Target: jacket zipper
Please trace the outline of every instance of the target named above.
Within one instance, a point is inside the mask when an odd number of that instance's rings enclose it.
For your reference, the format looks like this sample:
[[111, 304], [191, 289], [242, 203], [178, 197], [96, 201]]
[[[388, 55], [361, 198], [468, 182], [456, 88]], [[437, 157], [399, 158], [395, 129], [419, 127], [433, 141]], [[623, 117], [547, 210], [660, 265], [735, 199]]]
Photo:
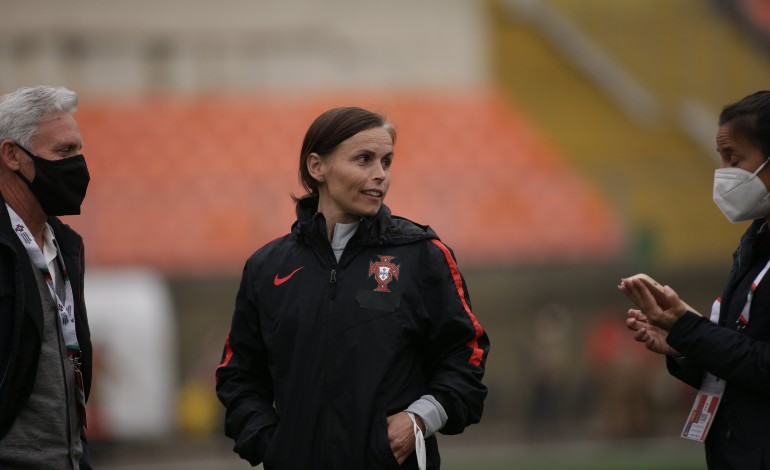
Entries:
[[332, 454], [333, 427], [332, 423], [333, 419], [332, 389], [333, 375], [333, 334], [334, 330], [333, 325], [333, 305], [336, 294], [336, 259], [334, 257], [329, 279], [330, 287], [330, 299], [328, 311], [327, 330], [327, 357], [326, 364], [327, 368], [326, 375], [326, 416], [327, 438], [326, 447], [325, 466], [329, 468], [333, 466]]

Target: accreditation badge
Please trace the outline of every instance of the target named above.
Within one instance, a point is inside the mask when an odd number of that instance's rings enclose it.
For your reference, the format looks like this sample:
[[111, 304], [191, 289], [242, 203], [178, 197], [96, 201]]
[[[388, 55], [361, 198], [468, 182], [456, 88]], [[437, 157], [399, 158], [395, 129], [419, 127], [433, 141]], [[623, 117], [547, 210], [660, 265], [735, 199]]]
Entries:
[[704, 375], [703, 382], [696, 396], [687, 421], [681, 435], [684, 438], [702, 442], [706, 438], [722, 398], [726, 386], [726, 382], [708, 373]]

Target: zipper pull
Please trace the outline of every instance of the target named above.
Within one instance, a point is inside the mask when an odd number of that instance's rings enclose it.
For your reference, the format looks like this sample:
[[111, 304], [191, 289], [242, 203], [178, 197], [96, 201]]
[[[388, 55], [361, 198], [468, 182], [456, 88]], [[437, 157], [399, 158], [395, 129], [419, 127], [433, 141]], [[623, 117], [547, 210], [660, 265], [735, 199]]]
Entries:
[[331, 297], [333, 300], [336, 296], [336, 269], [332, 269], [330, 273], [330, 283], [332, 288], [331, 293]]

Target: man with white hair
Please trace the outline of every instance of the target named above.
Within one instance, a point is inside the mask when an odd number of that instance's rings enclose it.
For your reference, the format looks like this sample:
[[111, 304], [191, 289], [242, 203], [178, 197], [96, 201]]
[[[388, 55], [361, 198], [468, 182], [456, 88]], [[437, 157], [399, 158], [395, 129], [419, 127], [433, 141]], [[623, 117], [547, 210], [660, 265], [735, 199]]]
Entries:
[[89, 173], [81, 150], [83, 143], [74, 115], [78, 96], [67, 88], [39, 87], [21, 89], [0, 97], [0, 468], [91, 469], [83, 431], [86, 425], [85, 405], [91, 382], [92, 347], [83, 296], [84, 262], [82, 237], [55, 216], [79, 214], [89, 180]]

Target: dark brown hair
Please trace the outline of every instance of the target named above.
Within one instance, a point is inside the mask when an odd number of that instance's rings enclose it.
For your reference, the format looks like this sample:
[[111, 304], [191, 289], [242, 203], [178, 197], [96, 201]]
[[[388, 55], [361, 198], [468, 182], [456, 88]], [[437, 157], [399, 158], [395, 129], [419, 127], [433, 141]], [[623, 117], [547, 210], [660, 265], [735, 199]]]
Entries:
[[315, 153], [324, 158], [333, 152], [339, 144], [362, 131], [380, 127], [385, 128], [389, 133], [395, 145], [396, 131], [392, 124], [381, 115], [358, 107], [337, 107], [323, 113], [314, 120], [306, 133], [301, 150], [299, 162], [299, 180], [309, 195], [318, 194], [318, 182], [311, 176], [307, 167], [307, 161], [311, 153]]
[[754, 145], [762, 151], [766, 157], [770, 155], [770, 91], [758, 91], [734, 103], [724, 107], [719, 118], [720, 127], [729, 123], [733, 132], [746, 138]]

